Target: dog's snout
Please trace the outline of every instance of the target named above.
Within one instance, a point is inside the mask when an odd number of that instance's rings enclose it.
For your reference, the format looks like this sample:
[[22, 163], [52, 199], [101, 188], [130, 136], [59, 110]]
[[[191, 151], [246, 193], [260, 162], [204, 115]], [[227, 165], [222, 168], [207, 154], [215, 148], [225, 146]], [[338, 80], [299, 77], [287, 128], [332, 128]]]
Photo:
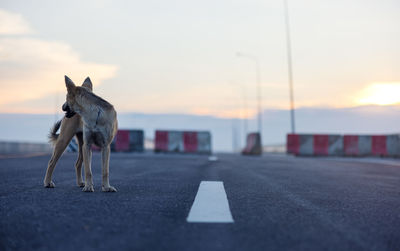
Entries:
[[70, 118], [74, 116], [76, 114], [74, 113], [76, 112], [72, 111], [67, 102], [63, 104], [62, 109], [65, 113], [65, 116], [68, 118]]
[[62, 106], [62, 110], [64, 111], [68, 111], [69, 109], [67, 102], [66, 104], [65, 102]]

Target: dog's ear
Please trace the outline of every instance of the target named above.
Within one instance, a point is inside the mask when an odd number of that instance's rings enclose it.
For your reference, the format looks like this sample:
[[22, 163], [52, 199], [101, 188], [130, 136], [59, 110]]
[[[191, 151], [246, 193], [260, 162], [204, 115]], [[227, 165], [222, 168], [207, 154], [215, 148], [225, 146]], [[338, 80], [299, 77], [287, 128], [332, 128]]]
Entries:
[[87, 88], [92, 91], [93, 90], [93, 86], [91, 81], [89, 77], [87, 77], [84, 81], [82, 85], [82, 86]]
[[72, 80], [69, 77], [65, 76], [65, 81], [68, 93], [72, 93], [71, 94], [75, 92], [76, 87]]

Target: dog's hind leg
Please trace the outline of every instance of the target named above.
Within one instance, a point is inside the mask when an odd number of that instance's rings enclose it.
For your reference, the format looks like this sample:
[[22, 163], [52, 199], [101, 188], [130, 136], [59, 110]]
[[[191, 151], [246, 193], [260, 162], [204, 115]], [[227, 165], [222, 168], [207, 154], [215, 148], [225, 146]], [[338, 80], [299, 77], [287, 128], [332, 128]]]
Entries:
[[92, 176], [91, 167], [91, 160], [92, 156], [91, 145], [86, 143], [84, 140], [84, 143], [82, 147], [83, 149], [82, 154], [83, 152], [83, 158], [85, 174], [85, 185], [82, 191], [87, 192], [94, 192], [94, 188]]
[[66, 132], [61, 135], [63, 136], [58, 138], [54, 148], [52, 156], [49, 162], [44, 181], [44, 186], [47, 188], [53, 188], [56, 186], [55, 185], [52, 181], [52, 175], [58, 160], [61, 156], [68, 145], [73, 136], [73, 134], [72, 133], [68, 134], [68, 132]]
[[78, 158], [75, 165], [76, 174], [76, 178], [77, 184], [79, 187], [84, 187], [85, 184], [84, 183], [82, 177], [82, 171], [83, 155], [82, 150], [83, 152], [83, 137], [82, 132], [76, 134], [76, 138], [78, 142]]
[[102, 148], [102, 190], [104, 192], [115, 192], [117, 191], [114, 187], [110, 186], [109, 181], [109, 168], [110, 150], [110, 146], [109, 145]]

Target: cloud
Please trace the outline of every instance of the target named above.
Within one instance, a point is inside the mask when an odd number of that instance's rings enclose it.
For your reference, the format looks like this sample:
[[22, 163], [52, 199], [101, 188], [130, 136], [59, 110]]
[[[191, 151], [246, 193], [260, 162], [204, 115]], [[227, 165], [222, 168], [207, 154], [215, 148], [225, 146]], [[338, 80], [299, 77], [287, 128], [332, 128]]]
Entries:
[[[32, 108], [29, 105], [29, 101], [36, 103], [42, 99], [46, 103], [48, 95], [58, 95], [65, 92], [64, 75], [68, 75], [77, 84], [81, 84], [85, 77], [90, 76], [94, 85], [98, 85], [106, 79], [114, 77], [117, 70], [117, 66], [113, 65], [95, 63], [82, 61], [79, 55], [71, 46], [66, 43], [57, 41], [47, 41], [35, 38], [25, 37], [13, 37], [6, 36], [0, 38], [0, 112], [32, 112]], [[6, 21], [10, 25], [15, 21], [17, 25], [24, 22], [23, 18], [20, 20], [14, 17], [15, 14], [5, 15], [1, 17], [11, 17]], [[54, 103], [47, 103], [48, 108], [39, 112], [54, 112]]]
[[15, 35], [28, 34], [33, 33], [33, 31], [27, 22], [23, 19], [22, 15], [13, 13], [0, 9], [0, 35]]

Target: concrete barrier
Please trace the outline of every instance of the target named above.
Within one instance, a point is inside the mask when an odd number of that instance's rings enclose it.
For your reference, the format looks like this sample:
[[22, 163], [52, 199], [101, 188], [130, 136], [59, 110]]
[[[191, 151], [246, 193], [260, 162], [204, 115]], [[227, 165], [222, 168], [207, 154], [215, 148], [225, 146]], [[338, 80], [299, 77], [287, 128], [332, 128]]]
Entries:
[[155, 135], [155, 152], [164, 152], [187, 153], [211, 153], [211, 134], [208, 132], [186, 131], [175, 131], [156, 130]]
[[197, 133], [195, 132], [184, 132], [183, 135], [184, 151], [187, 152], [197, 152], [198, 148], [198, 144]]
[[379, 156], [387, 156], [386, 140], [386, 136], [382, 135], [378, 135], [380, 136], [372, 136], [372, 140], [371, 151], [372, 155]]
[[242, 150], [242, 154], [247, 155], [260, 155], [262, 154], [261, 137], [259, 133], [249, 133], [247, 136], [245, 148]]
[[286, 143], [287, 141], [286, 149], [287, 153], [292, 154], [298, 155], [300, 150], [300, 135], [296, 134], [287, 134], [287, 138]]
[[287, 134], [287, 153], [291, 154], [308, 156], [381, 156], [400, 157], [400, 135], [344, 135], [298, 134]]
[[167, 152], [168, 150], [168, 131], [156, 131], [155, 134], [155, 151], [158, 152]]
[[328, 155], [343, 155], [344, 149], [343, 141], [343, 137], [340, 135], [329, 135], [328, 151]]
[[127, 130], [118, 130], [118, 131], [113, 141], [111, 149], [114, 151], [119, 152], [128, 152], [130, 149], [130, 144], [129, 139], [130, 141], [129, 135], [129, 131]]
[[34, 143], [14, 142], [0, 142], [0, 155], [19, 154], [43, 153], [51, 153], [52, 149], [51, 145], [47, 143]]
[[129, 136], [129, 140], [130, 144], [129, 143], [130, 149], [130, 151], [137, 152], [142, 152], [145, 150], [144, 143], [144, 131], [142, 130], [130, 130]]
[[144, 134], [143, 130], [133, 130], [129, 129], [127, 130], [118, 130], [118, 131], [111, 145], [111, 150], [117, 152], [143, 152], [144, 150]]
[[202, 132], [197, 132], [197, 151], [201, 153], [210, 153], [212, 152], [211, 145], [211, 134], [210, 132], [200, 131]]
[[329, 135], [313, 135], [313, 154], [316, 155], [328, 155], [329, 143]]
[[400, 157], [400, 135], [387, 135], [386, 143], [387, 145], [387, 152], [388, 156], [396, 157]]
[[344, 155], [349, 156], [357, 156], [359, 153], [359, 139], [357, 135], [345, 135], [343, 138], [344, 151]]
[[184, 132], [178, 131], [169, 131], [168, 134], [168, 151], [171, 152], [184, 152], [183, 133]]
[[314, 153], [314, 139], [313, 135], [300, 135], [300, 139], [299, 144], [300, 142], [299, 149], [299, 154], [302, 155], [313, 155]]
[[66, 151], [69, 152], [77, 152], [78, 150], [78, 146], [77, 141], [75, 137], [74, 136], [67, 147]]
[[[144, 134], [143, 130], [118, 130], [116, 135], [111, 143], [110, 148], [112, 152], [144, 152]], [[68, 151], [77, 152], [78, 148], [75, 142], [75, 138], [73, 138], [70, 143], [68, 147]], [[99, 151], [101, 150], [97, 145], [92, 145], [92, 151]]]
[[367, 135], [362, 135], [358, 136], [358, 156], [367, 156], [371, 155], [371, 145], [372, 139], [371, 141], [371, 136]]

